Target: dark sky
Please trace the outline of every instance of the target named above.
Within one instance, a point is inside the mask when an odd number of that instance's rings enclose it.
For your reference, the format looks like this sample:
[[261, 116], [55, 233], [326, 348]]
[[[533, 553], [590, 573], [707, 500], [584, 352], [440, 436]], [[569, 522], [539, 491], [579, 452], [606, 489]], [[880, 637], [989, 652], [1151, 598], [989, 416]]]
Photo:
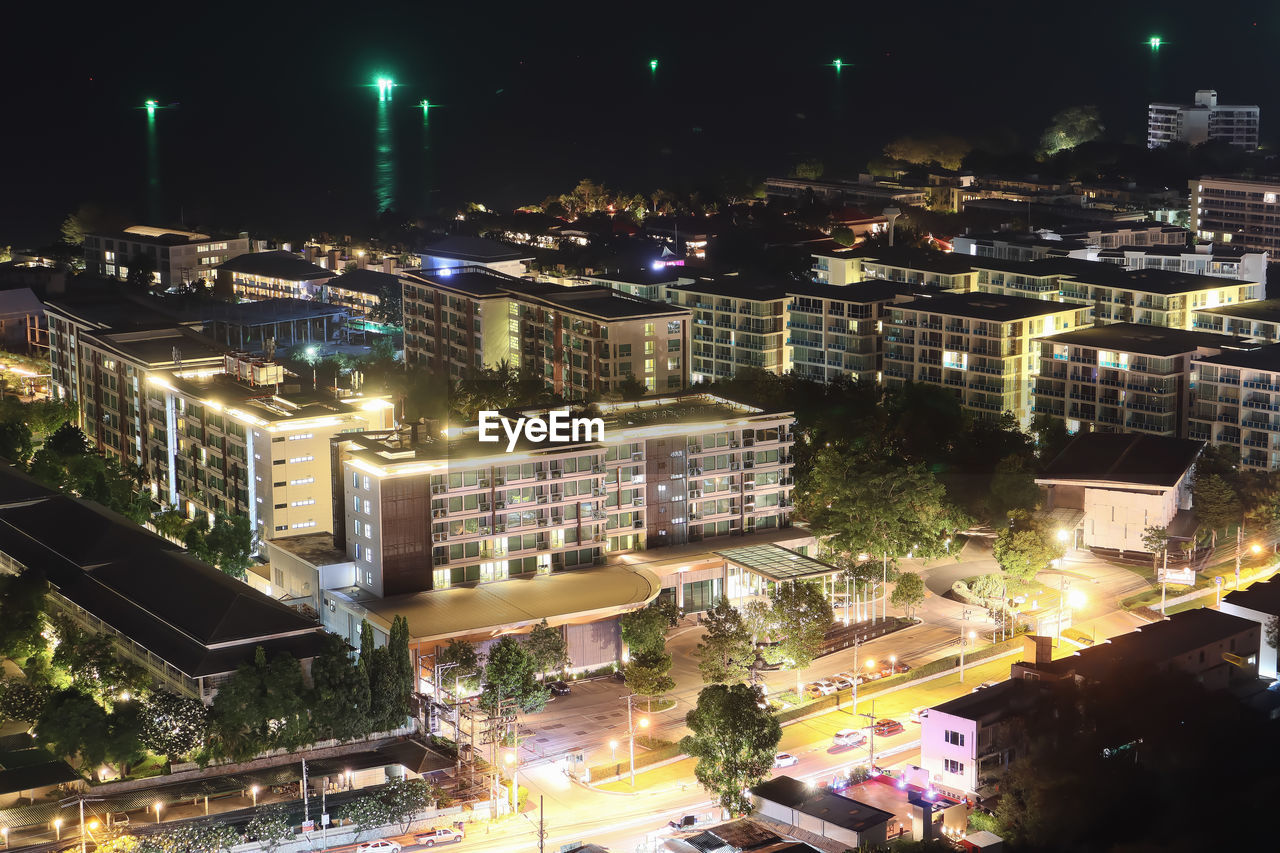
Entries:
[[[149, 4], [99, 4], [91, 11], [53, 2], [8, 9], [0, 66], [9, 102], [0, 139], [5, 163], [0, 243], [28, 244], [48, 239], [64, 215], [86, 201], [119, 208], [136, 218], [256, 231], [329, 227], [358, 234], [376, 215], [375, 173], [392, 182], [395, 208], [409, 212], [471, 200], [506, 206], [566, 190], [581, 176], [644, 192], [658, 186], [686, 189], [761, 178], [809, 155], [823, 158], [830, 172], [855, 171], [894, 135], [938, 129], [976, 138], [1014, 134], [1029, 147], [1055, 111], [1074, 104], [1098, 104], [1114, 138], [1141, 138], [1149, 99], [1188, 99], [1195, 88], [1216, 88], [1224, 101], [1262, 104], [1264, 139], [1272, 138], [1274, 46], [1280, 43], [1280, 7], [1272, 3], [1107, 2], [861, 3], [601, 3]], [[380, 114], [371, 80], [381, 70], [401, 84]], [[176, 107], [158, 111], [151, 140], [142, 101], [149, 96]], [[439, 105], [425, 129], [415, 104], [424, 97]], [[1165, 44], [1154, 56], [1145, 41], [1158, 32]], [[839, 78], [828, 64], [837, 56], [847, 63]]]

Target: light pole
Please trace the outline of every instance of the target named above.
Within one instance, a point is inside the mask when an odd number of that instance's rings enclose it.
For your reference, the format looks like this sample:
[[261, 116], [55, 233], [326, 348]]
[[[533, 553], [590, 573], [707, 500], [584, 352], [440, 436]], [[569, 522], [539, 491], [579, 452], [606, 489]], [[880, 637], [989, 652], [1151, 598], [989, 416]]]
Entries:
[[[971, 609], [964, 609], [961, 616], [962, 622], [960, 630], [960, 683], [964, 682], [965, 652], [966, 637], [965, 634], [965, 627], [973, 612]], [[970, 630], [969, 635], [971, 638], [976, 635]]]
[[1070, 582], [1065, 580], [1065, 576], [1059, 572], [1060, 584], [1060, 589], [1058, 615], [1056, 622], [1056, 635], [1059, 645], [1061, 641], [1062, 627], [1061, 623], [1066, 612], [1066, 589], [1070, 586]]
[[259, 786], [255, 784], [250, 787], [250, 791], [253, 801], [253, 805], [256, 809], [257, 801], [257, 795], [259, 791]]
[[616, 751], [619, 744], [616, 739], [612, 739], [609, 741], [609, 745], [611, 752], [611, 762], [616, 762]]
[[[629, 758], [629, 764], [630, 784], [634, 789], [635, 781], [634, 750], [635, 733], [635, 725], [633, 722], [633, 701], [635, 694], [628, 694], [624, 697], [627, 700], [628, 716]], [[638, 721], [641, 728], [647, 728], [649, 721], [647, 718], [642, 718]]]
[[156, 817], [156, 824], [159, 824], [161, 820], [161, 813], [163, 808], [163, 804], [157, 800], [153, 805], [153, 807]]
[[4, 847], [7, 850], [9, 845], [8, 841], [9, 827], [0, 827], [0, 837], [4, 838], [3, 839]]
[[515, 753], [518, 749], [518, 745], [513, 752], [509, 752], [505, 754], [504, 761], [511, 769], [511, 797], [510, 795], [512, 814], [518, 813], [518, 757]]
[[60, 829], [63, 822], [63, 818], [57, 818], [53, 821], [56, 835], [56, 840], [60, 841]]

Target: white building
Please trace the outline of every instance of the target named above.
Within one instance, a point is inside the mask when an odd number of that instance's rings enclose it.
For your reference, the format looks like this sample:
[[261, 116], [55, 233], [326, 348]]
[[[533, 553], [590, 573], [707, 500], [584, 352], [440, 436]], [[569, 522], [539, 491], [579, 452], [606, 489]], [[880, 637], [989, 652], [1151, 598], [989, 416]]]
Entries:
[[1076, 436], [1035, 482], [1044, 489], [1044, 511], [1054, 515], [1067, 531], [1075, 529], [1077, 547], [1144, 552], [1143, 533], [1149, 527], [1168, 527], [1171, 536], [1178, 537], [1191, 534], [1191, 481], [1195, 461], [1204, 446], [1203, 441], [1139, 434], [1082, 433]]
[[1229, 176], [1204, 176], [1189, 183], [1191, 193], [1190, 212], [1190, 226], [1199, 239], [1238, 246], [1257, 251], [1280, 252], [1280, 176], [1249, 178]]
[[1195, 93], [1193, 104], [1149, 103], [1148, 122], [1148, 148], [1159, 148], [1174, 142], [1183, 142], [1194, 145], [1210, 141], [1224, 141], [1231, 145], [1251, 151], [1258, 147], [1260, 110], [1257, 105], [1219, 104], [1216, 90], [1200, 90]]
[[[1256, 622], [1265, 629], [1270, 621], [1280, 616], [1280, 583], [1269, 579], [1251, 585], [1245, 590], [1231, 592], [1222, 599], [1219, 611]], [[1266, 642], [1262, 642], [1259, 649], [1258, 674], [1261, 678], [1274, 679], [1280, 676], [1278, 672], [1277, 648]]]
[[999, 726], [1028, 706], [1038, 685], [1021, 680], [1012, 680], [981, 689], [921, 712], [921, 767], [928, 773], [929, 782], [943, 790], [966, 795], [979, 792], [980, 788], [994, 782], [1016, 757], [1014, 748], [1000, 735]]
[[474, 237], [451, 235], [429, 246], [419, 254], [423, 271], [480, 266], [511, 276], [520, 277], [528, 272], [527, 265], [534, 258], [528, 251], [499, 242]]

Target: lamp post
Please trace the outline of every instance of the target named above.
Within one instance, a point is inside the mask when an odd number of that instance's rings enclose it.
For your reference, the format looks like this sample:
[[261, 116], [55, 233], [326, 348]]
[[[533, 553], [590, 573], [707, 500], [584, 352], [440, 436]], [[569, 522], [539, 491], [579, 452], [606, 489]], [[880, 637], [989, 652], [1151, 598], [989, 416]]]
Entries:
[[4, 847], [7, 850], [9, 845], [8, 841], [9, 827], [0, 827], [0, 837], [4, 838], [3, 839]]
[[[962, 623], [960, 629], [960, 683], [964, 682], [965, 648], [966, 640], [965, 631], [965, 627], [973, 612], [972, 610], [967, 608], [962, 611], [961, 617]], [[971, 637], [974, 633], [970, 631]]]
[[250, 792], [253, 800], [253, 804], [256, 809], [257, 803], [257, 795], [259, 791], [259, 786], [255, 784], [250, 787]]
[[611, 752], [611, 762], [616, 761], [616, 751], [619, 744], [616, 739], [612, 739], [609, 741], [609, 745]]
[[60, 829], [63, 822], [62, 818], [57, 818], [53, 821], [55, 829], [56, 840], [60, 841]]
[[[633, 701], [635, 694], [628, 694], [624, 697], [627, 701], [628, 711], [629, 762], [630, 785], [634, 788], [635, 782], [634, 749], [635, 733], [635, 723], [633, 723]], [[641, 728], [647, 728], [649, 721], [647, 718], [642, 718], [637, 722]]]
[[505, 754], [504, 759], [505, 763], [511, 768], [511, 793], [510, 797], [512, 812], [514, 814], [518, 812], [518, 754], [518, 744], [512, 751]]
[[161, 820], [161, 813], [163, 808], [163, 804], [157, 800], [153, 805], [154, 810], [156, 818], [155, 823], [159, 824]]

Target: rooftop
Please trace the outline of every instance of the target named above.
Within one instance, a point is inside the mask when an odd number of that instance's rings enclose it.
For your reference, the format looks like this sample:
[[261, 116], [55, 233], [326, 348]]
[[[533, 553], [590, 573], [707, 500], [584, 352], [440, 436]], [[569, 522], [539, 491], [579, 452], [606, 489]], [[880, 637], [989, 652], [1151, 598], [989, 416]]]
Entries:
[[1244, 368], [1272, 372], [1280, 372], [1280, 344], [1269, 344], [1246, 350], [1230, 350], [1197, 360], [1197, 364], [1209, 364], [1230, 367]]
[[905, 247], [871, 247], [859, 251], [866, 263], [948, 274], [963, 274], [973, 271], [972, 256]]
[[814, 282], [797, 282], [788, 286], [786, 291], [789, 296], [802, 296], [863, 304], [873, 302], [890, 301], [902, 296], [919, 294], [928, 289], [920, 286], [881, 280], [869, 280], [848, 285], [831, 285]]
[[246, 302], [235, 303], [212, 300], [202, 300], [196, 303], [183, 305], [180, 310], [185, 315], [203, 322], [216, 322], [239, 326], [254, 326], [314, 319], [339, 317], [347, 313], [347, 308], [313, 300], [290, 298], [273, 298]]
[[210, 375], [189, 375], [173, 374], [152, 379], [158, 384], [167, 386], [224, 411], [227, 415], [262, 424], [301, 420], [311, 418], [346, 417], [365, 405], [380, 409], [391, 405], [380, 398], [356, 397], [337, 399], [330, 395], [307, 388], [298, 392], [279, 393], [274, 385], [253, 385], [223, 372]]
[[1099, 326], [1084, 327], [1042, 338], [1041, 341], [1163, 357], [1192, 352], [1201, 348], [1220, 350], [1227, 348], [1253, 349], [1258, 347], [1244, 338], [1191, 330], [1177, 329], [1146, 324], [1116, 323]]
[[765, 544], [730, 548], [713, 552], [728, 562], [775, 582], [817, 578], [829, 576], [839, 571], [835, 566], [806, 556], [774, 544]]
[[997, 322], [1010, 322], [1075, 310], [1080, 306], [1056, 302], [1000, 294], [976, 292], [959, 293], [943, 292], [928, 295], [893, 307], [906, 311], [925, 311], [945, 315]]
[[1168, 295], [1206, 290], [1218, 290], [1242, 282], [1211, 276], [1156, 269], [1126, 270], [1121, 265], [1070, 258], [1052, 258], [1034, 262], [1084, 284], [1093, 284], [1161, 295]]
[[1098, 483], [1169, 488], [1176, 485], [1193, 463], [1205, 445], [1203, 441], [1137, 434], [1079, 433], [1048, 466], [1036, 482], [1057, 481], [1087, 481]]
[[1196, 313], [1267, 322], [1280, 322], [1280, 298], [1271, 298], [1216, 307], [1195, 309]]
[[516, 278], [481, 266], [466, 266], [458, 268], [441, 268], [405, 273], [401, 276], [411, 283], [423, 283], [475, 297], [502, 296], [507, 292], [503, 285], [520, 281]]
[[671, 290], [743, 299], [768, 301], [785, 299], [789, 287], [798, 281], [782, 275], [771, 277], [767, 277], [754, 274], [728, 274], [712, 277], [699, 277], [694, 283], [671, 288]]
[[327, 282], [328, 286], [379, 296], [389, 288], [398, 293], [401, 286], [399, 277], [393, 274], [367, 269], [355, 269], [343, 273]]
[[626, 294], [605, 286], [588, 285], [572, 287], [546, 283], [536, 283], [517, 280], [502, 289], [529, 302], [541, 303], [560, 310], [601, 320], [618, 320], [657, 316], [674, 316], [687, 314], [687, 309]]
[[664, 266], [657, 270], [647, 267], [633, 270], [609, 272], [599, 272], [589, 275], [584, 275], [583, 278], [595, 281], [645, 285], [674, 284], [678, 283], [682, 277], [690, 277], [682, 274], [682, 268]]
[[1040, 669], [1061, 674], [1074, 672], [1087, 678], [1102, 679], [1124, 667], [1160, 665], [1215, 643], [1224, 642], [1250, 630], [1261, 630], [1256, 622], [1206, 607], [1181, 612], [1167, 619], [1146, 625], [1132, 632], [1117, 636], [1104, 643], [1078, 651], [1073, 655], [1040, 665]]
[[930, 712], [936, 711], [953, 716], [974, 721], [981, 721], [988, 724], [1009, 714], [1028, 704], [1032, 697], [1032, 692], [1040, 688], [1037, 683], [1023, 679], [1010, 679], [972, 692], [930, 708]]
[[102, 332], [83, 335], [86, 342], [91, 341], [138, 363], [154, 367], [178, 367], [180, 363], [203, 362], [221, 359], [225, 350], [201, 336], [179, 327], [145, 331]]
[[258, 276], [287, 281], [311, 281], [332, 278], [337, 273], [319, 266], [293, 253], [280, 250], [263, 252], [248, 253], [232, 258], [218, 266], [217, 270]]
[[753, 795], [798, 811], [804, 814], [855, 832], [863, 832], [887, 822], [893, 817], [891, 813], [819, 788], [812, 788], [804, 781], [783, 775], [764, 782], [750, 789]]
[[109, 239], [122, 239], [142, 243], [151, 243], [170, 246], [177, 245], [183, 245], [211, 240], [211, 235], [175, 229], [137, 225], [125, 228], [121, 231], [109, 232], [91, 232], [93, 236], [97, 236]]
[[475, 263], [491, 263], [531, 259], [532, 255], [526, 250], [503, 243], [482, 238], [459, 235], [450, 235], [424, 248], [420, 254], [428, 256]]
[[1273, 615], [1280, 615], [1280, 582], [1270, 578], [1252, 584], [1246, 589], [1232, 592], [1226, 595], [1223, 600], [1227, 603]]

